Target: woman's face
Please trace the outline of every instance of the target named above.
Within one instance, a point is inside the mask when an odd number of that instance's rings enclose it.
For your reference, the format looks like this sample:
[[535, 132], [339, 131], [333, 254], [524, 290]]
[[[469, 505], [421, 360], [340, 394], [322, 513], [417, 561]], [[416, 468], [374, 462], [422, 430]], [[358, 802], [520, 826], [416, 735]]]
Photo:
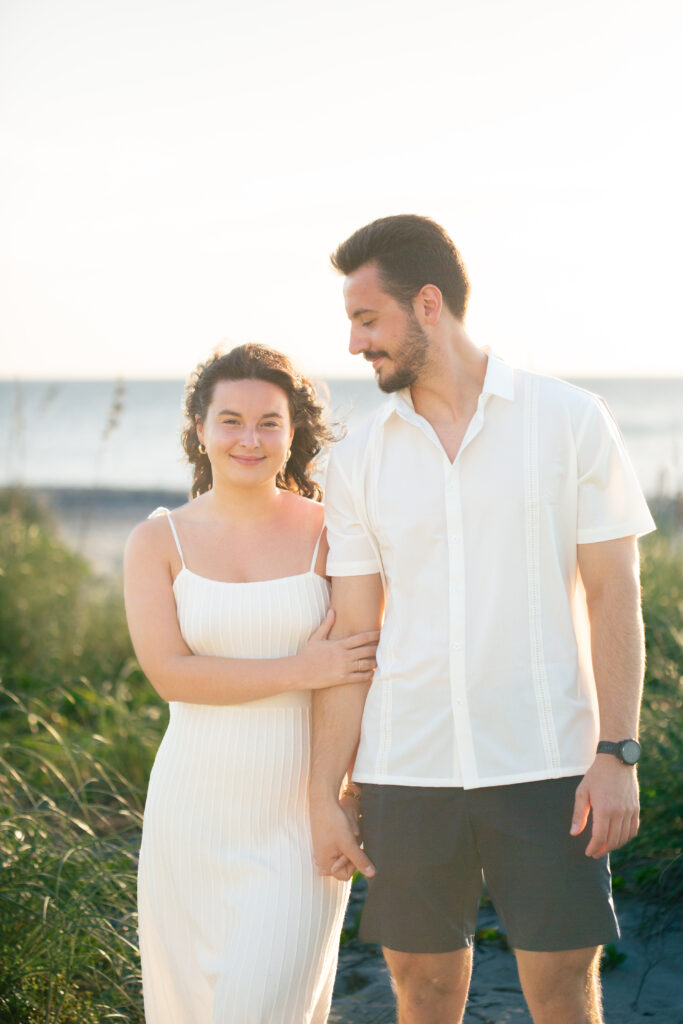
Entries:
[[219, 381], [214, 388], [212, 400], [203, 423], [197, 422], [198, 439], [205, 445], [215, 481], [221, 477], [241, 486], [260, 484], [275, 478], [282, 468], [294, 434], [291, 424], [287, 395], [277, 385], [259, 380]]

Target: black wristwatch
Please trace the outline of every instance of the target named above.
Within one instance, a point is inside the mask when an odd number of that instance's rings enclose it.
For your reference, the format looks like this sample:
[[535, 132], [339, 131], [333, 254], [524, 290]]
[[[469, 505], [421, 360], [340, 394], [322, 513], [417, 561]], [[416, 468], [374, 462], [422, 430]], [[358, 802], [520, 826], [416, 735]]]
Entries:
[[619, 758], [626, 765], [634, 765], [638, 763], [641, 755], [641, 745], [631, 737], [618, 742], [600, 741], [597, 747], [597, 753], [603, 753], [612, 754]]

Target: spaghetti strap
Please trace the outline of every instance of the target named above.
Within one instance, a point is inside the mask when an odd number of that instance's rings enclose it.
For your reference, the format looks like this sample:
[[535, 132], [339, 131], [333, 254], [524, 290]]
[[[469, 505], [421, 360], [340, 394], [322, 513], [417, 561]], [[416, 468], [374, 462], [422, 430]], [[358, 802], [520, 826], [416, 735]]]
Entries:
[[172, 532], [179, 555], [181, 560], [182, 568], [186, 568], [182, 551], [177, 532], [169, 509], [164, 507], [159, 507], [147, 517], [151, 519], [162, 515], [166, 516]]
[[318, 536], [316, 544], [314, 550], [310, 568], [308, 572], [312, 573], [314, 572], [318, 554], [320, 542], [322, 538], [323, 533], [325, 529], [325, 525], [323, 522], [323, 526]]
[[171, 528], [178, 552], [181, 560], [182, 568], [184, 569], [186, 568], [184, 560], [183, 554], [176, 529], [171, 516], [170, 511], [167, 514], [168, 521]]

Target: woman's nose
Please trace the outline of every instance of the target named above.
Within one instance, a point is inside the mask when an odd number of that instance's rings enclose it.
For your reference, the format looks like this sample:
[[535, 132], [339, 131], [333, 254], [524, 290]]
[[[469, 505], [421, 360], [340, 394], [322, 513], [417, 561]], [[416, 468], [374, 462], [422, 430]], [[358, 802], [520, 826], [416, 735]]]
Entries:
[[258, 434], [255, 426], [251, 425], [245, 425], [242, 435], [241, 442], [245, 447], [255, 447], [258, 443]]

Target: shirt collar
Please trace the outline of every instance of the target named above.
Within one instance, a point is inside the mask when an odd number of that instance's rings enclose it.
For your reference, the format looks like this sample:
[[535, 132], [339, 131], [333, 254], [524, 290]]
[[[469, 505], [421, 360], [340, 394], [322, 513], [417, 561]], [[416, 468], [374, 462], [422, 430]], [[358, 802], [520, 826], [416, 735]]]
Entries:
[[490, 347], [485, 346], [483, 350], [488, 354], [488, 360], [486, 373], [482, 390], [482, 394], [493, 394], [510, 401], [514, 400], [514, 373], [513, 368], [499, 358]]
[[[510, 401], [514, 400], [514, 371], [510, 366], [498, 357], [490, 347], [484, 346], [483, 351], [489, 356], [482, 391], [483, 395], [491, 394]], [[392, 394], [385, 404], [385, 412], [384, 421], [394, 411], [404, 415], [408, 412], [414, 416], [415, 412], [410, 388], [405, 388]]]

